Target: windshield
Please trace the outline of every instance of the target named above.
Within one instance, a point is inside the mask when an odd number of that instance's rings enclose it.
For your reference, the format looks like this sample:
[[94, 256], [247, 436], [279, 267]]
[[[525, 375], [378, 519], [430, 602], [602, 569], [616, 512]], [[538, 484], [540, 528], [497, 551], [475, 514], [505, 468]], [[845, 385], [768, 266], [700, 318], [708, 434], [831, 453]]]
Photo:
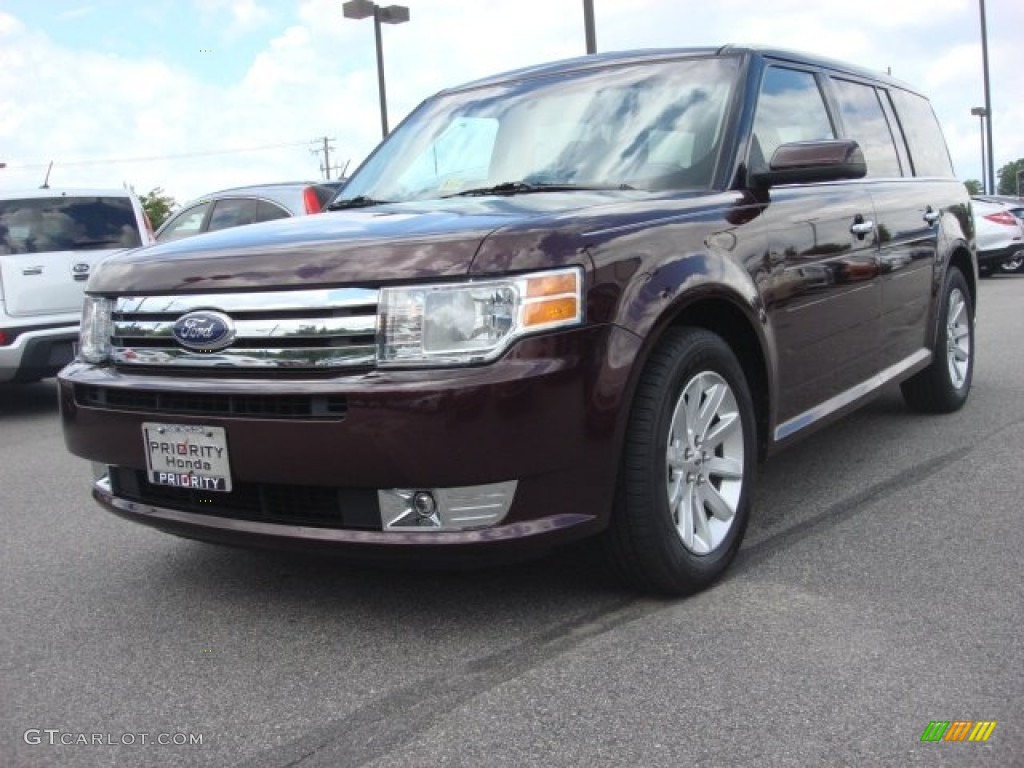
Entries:
[[[737, 76], [737, 58], [709, 58], [628, 66], [510, 82], [442, 95], [425, 102], [399, 127], [349, 181], [339, 198], [367, 204], [437, 198], [509, 184], [656, 189], [707, 187], [711, 181], [725, 114]], [[498, 188], [494, 193], [527, 191], [526, 186]]]

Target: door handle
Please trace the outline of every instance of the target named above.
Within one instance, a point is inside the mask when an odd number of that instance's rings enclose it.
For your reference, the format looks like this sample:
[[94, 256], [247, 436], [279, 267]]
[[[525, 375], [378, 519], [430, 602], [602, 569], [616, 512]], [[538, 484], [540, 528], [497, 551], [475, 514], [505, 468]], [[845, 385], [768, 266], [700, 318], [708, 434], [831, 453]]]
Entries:
[[940, 213], [936, 211], [929, 205], [923, 216], [924, 221], [930, 225], [934, 225], [938, 221], [940, 217]]
[[871, 220], [865, 220], [861, 217], [858, 216], [857, 220], [850, 226], [850, 232], [855, 235], [860, 239], [863, 239], [866, 235], [871, 233], [874, 229], [874, 222]]

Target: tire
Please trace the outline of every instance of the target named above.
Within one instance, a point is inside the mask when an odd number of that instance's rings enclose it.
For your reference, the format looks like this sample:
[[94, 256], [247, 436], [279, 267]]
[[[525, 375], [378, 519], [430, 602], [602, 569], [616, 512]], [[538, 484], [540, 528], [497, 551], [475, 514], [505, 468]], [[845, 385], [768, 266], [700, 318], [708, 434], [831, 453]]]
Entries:
[[1018, 273], [1024, 270], [1024, 251], [1019, 251], [1012, 257], [999, 265], [1000, 271], [1006, 273]]
[[958, 268], [950, 266], [946, 276], [939, 309], [938, 325], [931, 364], [901, 385], [904, 400], [911, 409], [922, 412], [947, 413], [958, 410], [966, 402], [972, 382], [974, 362], [974, 315], [971, 297], [965, 278]]
[[[670, 329], [653, 352], [639, 380], [627, 427], [614, 509], [605, 538], [605, 550], [611, 565], [628, 581], [643, 590], [673, 595], [689, 594], [709, 586], [726, 570], [739, 549], [749, 518], [749, 504], [756, 467], [756, 440], [754, 411], [745, 376], [733, 352], [719, 336], [699, 328]], [[713, 406], [709, 416], [696, 411], [700, 403]]]

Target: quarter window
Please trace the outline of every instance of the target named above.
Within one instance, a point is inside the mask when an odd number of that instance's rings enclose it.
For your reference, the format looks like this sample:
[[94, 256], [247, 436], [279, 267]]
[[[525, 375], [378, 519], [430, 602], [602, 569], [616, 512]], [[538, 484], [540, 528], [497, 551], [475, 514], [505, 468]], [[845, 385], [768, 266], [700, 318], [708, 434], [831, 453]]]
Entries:
[[849, 81], [834, 79], [846, 136], [858, 142], [864, 152], [868, 177], [897, 177], [901, 175], [900, 165], [890, 128], [880, 103], [878, 93], [874, 87]]
[[230, 198], [216, 201], [207, 229], [210, 232], [253, 223], [256, 219], [260, 201], [252, 198]]
[[778, 67], [771, 67], [766, 70], [761, 86], [755, 118], [750, 153], [750, 168], [752, 172], [768, 170], [768, 164], [774, 152], [781, 144], [790, 142], [835, 139], [835, 134], [823, 98], [815, 77], [811, 72]]
[[954, 177], [952, 165], [941, 129], [929, 102], [924, 98], [912, 93], [894, 88], [890, 93], [902, 128], [908, 144], [915, 176], [925, 176]]

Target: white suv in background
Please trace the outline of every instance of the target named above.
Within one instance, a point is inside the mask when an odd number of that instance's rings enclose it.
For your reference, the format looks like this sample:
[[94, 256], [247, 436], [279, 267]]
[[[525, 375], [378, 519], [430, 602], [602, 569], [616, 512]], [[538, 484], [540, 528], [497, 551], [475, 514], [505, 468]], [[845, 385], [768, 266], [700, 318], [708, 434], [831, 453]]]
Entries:
[[73, 345], [77, 342], [84, 288], [94, 265], [115, 252], [153, 243], [152, 230], [136, 195], [124, 189], [38, 189], [27, 191], [0, 191], [0, 382], [28, 382], [51, 376], [73, 359]]

